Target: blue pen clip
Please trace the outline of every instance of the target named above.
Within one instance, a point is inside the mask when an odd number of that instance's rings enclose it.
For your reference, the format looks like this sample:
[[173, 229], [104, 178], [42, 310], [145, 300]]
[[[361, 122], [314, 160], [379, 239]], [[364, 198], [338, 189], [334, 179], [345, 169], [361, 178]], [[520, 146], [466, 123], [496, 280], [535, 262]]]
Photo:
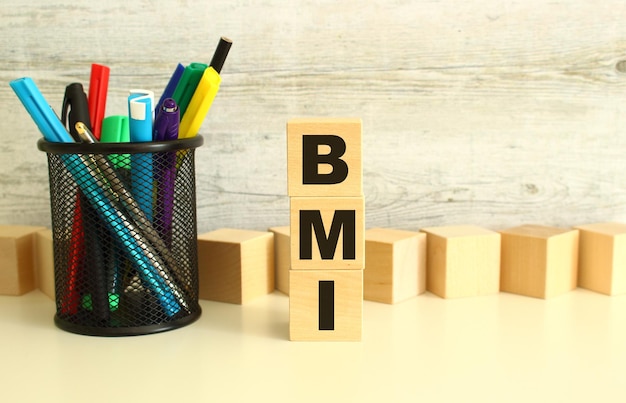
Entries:
[[47, 102], [33, 81], [30, 76], [10, 81], [10, 85], [36, 124], [42, 134], [47, 141], [54, 142], [75, 142], [65, 128], [56, 114]]

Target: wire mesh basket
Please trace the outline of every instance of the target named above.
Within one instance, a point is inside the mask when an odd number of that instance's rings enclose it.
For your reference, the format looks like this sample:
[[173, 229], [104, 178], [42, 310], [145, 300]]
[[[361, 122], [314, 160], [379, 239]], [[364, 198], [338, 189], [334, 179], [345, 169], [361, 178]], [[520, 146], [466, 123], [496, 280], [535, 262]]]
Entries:
[[95, 144], [38, 142], [38, 148], [47, 153], [49, 173], [54, 256], [56, 313], [55, 322], [59, 328], [75, 333], [100, 336], [122, 336], [148, 334], [178, 328], [194, 322], [201, 314], [198, 298], [197, 241], [194, 150], [203, 143], [201, 135], [194, 138], [163, 142], [135, 143], [101, 143]]

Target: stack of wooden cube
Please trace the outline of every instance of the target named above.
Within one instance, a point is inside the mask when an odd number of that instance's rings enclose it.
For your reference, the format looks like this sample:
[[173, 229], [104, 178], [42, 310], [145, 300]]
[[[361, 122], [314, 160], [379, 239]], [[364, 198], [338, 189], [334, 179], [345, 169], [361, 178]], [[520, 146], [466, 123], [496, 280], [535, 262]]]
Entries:
[[332, 340], [357, 341], [361, 339], [362, 329], [363, 273], [365, 260], [364, 235], [364, 201], [362, 185], [362, 153], [361, 149], [362, 127], [360, 119], [338, 119], [319, 118], [315, 119], [294, 119], [287, 123], [288, 192], [290, 199], [290, 217], [291, 265], [289, 274], [290, 340]]

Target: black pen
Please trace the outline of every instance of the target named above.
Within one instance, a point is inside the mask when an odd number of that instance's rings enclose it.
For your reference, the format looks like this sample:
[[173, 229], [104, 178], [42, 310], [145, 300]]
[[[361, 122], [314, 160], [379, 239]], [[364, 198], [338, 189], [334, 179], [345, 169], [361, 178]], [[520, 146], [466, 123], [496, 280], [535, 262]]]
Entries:
[[91, 129], [87, 96], [84, 91], [81, 83], [71, 83], [66, 87], [61, 114], [61, 119], [72, 136], [75, 141], [81, 141], [76, 130], [75, 126], [77, 122], [82, 122]]

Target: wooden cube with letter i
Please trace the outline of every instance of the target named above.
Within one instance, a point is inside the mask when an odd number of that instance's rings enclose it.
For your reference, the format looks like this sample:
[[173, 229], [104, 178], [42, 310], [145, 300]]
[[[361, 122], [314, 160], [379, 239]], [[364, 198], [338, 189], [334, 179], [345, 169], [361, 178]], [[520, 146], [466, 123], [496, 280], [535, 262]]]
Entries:
[[290, 292], [289, 301], [290, 323], [290, 340], [296, 340], [322, 341], [326, 340], [343, 341], [360, 341], [362, 332], [363, 270], [291, 270], [290, 275]]
[[290, 198], [290, 243], [291, 263], [289, 284], [290, 306], [290, 340], [312, 340], [357, 341], [361, 339], [363, 286], [363, 272], [365, 261], [364, 200], [362, 190], [362, 178], [361, 123], [359, 119], [314, 118], [290, 120], [287, 124], [288, 191]]

